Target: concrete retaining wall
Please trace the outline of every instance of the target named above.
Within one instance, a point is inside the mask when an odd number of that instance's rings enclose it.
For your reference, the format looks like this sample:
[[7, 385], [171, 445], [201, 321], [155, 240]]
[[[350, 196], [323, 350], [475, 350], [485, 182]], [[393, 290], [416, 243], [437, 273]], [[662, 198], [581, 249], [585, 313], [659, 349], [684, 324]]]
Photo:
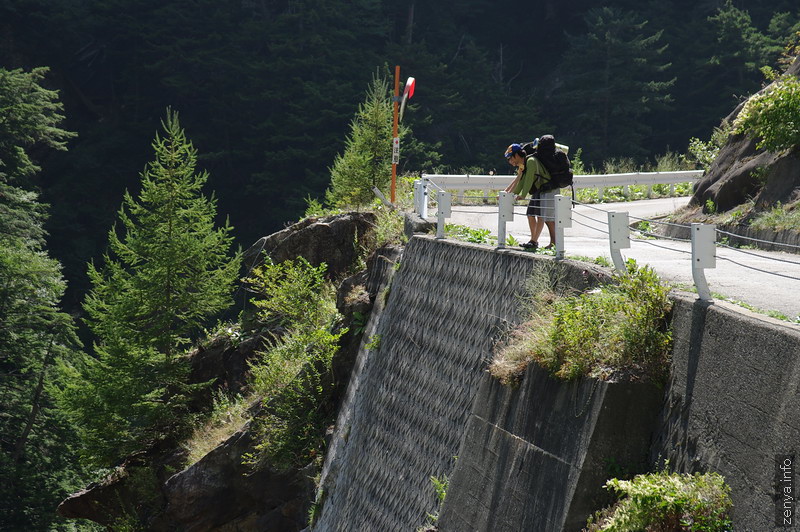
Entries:
[[[369, 531], [413, 530], [425, 522], [427, 513], [436, 512], [438, 503], [430, 477], [451, 474], [478, 385], [491, 355], [492, 339], [516, 321], [516, 313], [525, 282], [537, 262], [549, 260], [525, 252], [508, 250], [496, 251], [487, 247], [417, 236], [409, 242], [391, 288], [388, 302], [375, 336], [380, 338], [380, 347], [365, 354], [361, 374], [349, 383], [358, 388], [347, 416], [348, 422], [337, 427], [333, 438], [337, 456], [323, 487], [326, 491], [322, 511], [314, 530]], [[565, 268], [575, 286], [584, 286], [600, 272], [591, 266], [565, 261]]]
[[615, 471], [640, 472], [647, 470], [648, 451], [654, 424], [663, 393], [655, 385], [629, 382], [612, 383], [583, 378], [569, 383], [552, 377], [546, 370], [532, 364], [519, 388], [511, 389], [489, 375], [484, 377], [467, 426], [467, 430], [439, 522], [439, 532], [485, 531], [494, 532], [580, 530], [585, 526], [587, 517], [609, 502], [608, 492], [601, 487]]
[[[677, 471], [716, 471], [724, 475], [732, 489], [735, 530], [773, 530], [775, 508], [775, 454], [796, 455], [800, 439], [800, 329], [721, 302], [710, 306], [697, 302], [694, 295], [675, 295], [673, 372], [668, 388], [655, 396], [648, 390], [583, 381], [570, 384], [557, 383], [538, 370], [531, 370], [519, 390], [505, 389], [484, 374], [495, 336], [517, 320], [517, 298], [536, 263], [542, 259], [529, 254], [416, 236], [407, 247], [375, 336], [380, 336], [380, 347], [364, 353], [361, 373], [350, 382], [357, 390], [333, 437], [337, 452], [324, 486], [326, 499], [314, 531], [412, 531], [439, 508], [430, 476], [451, 476], [452, 483], [440, 522], [441, 530], [576, 530], [599, 504], [597, 486], [614, 472], [601, 464], [611, 455], [633, 464], [649, 448], [649, 466], [656, 467], [666, 457]], [[575, 287], [593, 277], [592, 266], [564, 261]]]
[[674, 342], [672, 376], [667, 391], [651, 456], [653, 466], [668, 458], [672, 467], [682, 472], [715, 471], [723, 475], [732, 489], [734, 530], [773, 531], [777, 491], [775, 483], [775, 455], [794, 455], [800, 460], [800, 395], [800, 331], [798, 327], [760, 316], [726, 303], [704, 304], [689, 294], [676, 294], [673, 324]]

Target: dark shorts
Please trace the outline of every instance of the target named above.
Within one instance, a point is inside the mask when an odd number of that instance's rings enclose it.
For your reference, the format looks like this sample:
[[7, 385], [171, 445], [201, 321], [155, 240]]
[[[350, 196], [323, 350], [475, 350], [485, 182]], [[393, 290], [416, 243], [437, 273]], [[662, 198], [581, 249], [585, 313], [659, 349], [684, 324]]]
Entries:
[[526, 216], [533, 217], [535, 216], [544, 218], [544, 221], [555, 221], [554, 210], [554, 198], [558, 190], [548, 192], [540, 192], [533, 194], [529, 202], [526, 212]]

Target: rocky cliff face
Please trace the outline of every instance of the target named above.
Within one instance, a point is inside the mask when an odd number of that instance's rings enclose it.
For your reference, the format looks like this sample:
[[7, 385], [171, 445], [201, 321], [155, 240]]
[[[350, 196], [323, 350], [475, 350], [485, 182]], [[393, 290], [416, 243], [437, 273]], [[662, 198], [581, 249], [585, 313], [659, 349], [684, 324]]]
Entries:
[[[64, 500], [57, 510], [64, 517], [89, 519], [112, 528], [121, 522], [131, 522], [152, 531], [299, 531], [306, 525], [309, 506], [314, 496], [315, 466], [293, 471], [279, 471], [266, 467], [255, 470], [243, 464], [245, 455], [258, 443], [248, 424], [196, 463], [185, 468], [186, 453], [177, 442], [166, 442], [125, 459], [111, 475]], [[373, 236], [374, 216], [370, 213], [351, 213], [340, 216], [306, 220], [258, 241], [247, 253], [250, 266], [265, 252], [276, 262], [303, 256], [313, 264], [328, 263], [330, 277], [340, 279], [348, 273], [361, 249]], [[214, 382], [212, 388], [234, 393], [247, 393], [248, 363], [270, 338], [270, 331], [261, 331], [236, 344], [225, 338], [218, 338], [192, 352], [191, 382]], [[399, 258], [399, 248], [385, 247], [376, 251], [367, 261], [367, 269], [345, 279], [340, 288], [338, 307], [345, 318], [345, 327], [354, 319], [355, 312], [368, 314], [377, 296], [381, 280]], [[359, 334], [351, 332], [344, 336], [328, 379], [330, 408], [334, 413], [346, 385], [360, 340]], [[194, 402], [198, 411], [208, 408], [212, 395], [207, 391]], [[257, 403], [250, 410], [257, 417], [261, 406]]]
[[[797, 148], [780, 153], [772, 153], [756, 147], [757, 140], [742, 134], [731, 135], [706, 174], [696, 187], [690, 205], [705, 207], [708, 200], [712, 201], [718, 212], [727, 211], [753, 198], [756, 210], [768, 209], [780, 202], [785, 204], [800, 200], [800, 152]], [[744, 106], [744, 101], [725, 119], [725, 123], [732, 123]], [[800, 73], [800, 56], [786, 72], [796, 76]]]

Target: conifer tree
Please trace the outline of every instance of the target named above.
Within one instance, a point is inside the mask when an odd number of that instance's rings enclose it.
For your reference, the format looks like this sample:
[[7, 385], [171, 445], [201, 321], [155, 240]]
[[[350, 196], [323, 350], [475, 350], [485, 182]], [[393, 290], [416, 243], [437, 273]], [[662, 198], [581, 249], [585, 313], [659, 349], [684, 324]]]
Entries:
[[0, 69], [0, 406], [0, 505], [0, 530], [50, 530], [55, 519], [52, 507], [79, 481], [80, 470], [75, 464], [77, 437], [57, 407], [50, 391], [57, 374], [52, 370], [59, 361], [78, 359], [80, 346], [71, 317], [58, 309], [65, 285], [58, 262], [49, 256], [45, 248], [44, 223], [47, 211], [33, 187], [33, 180], [39, 169], [34, 153], [41, 156], [43, 147], [64, 150], [66, 140], [75, 135], [59, 127], [64, 118], [57, 93], [40, 86], [48, 69], [40, 68], [29, 71]]
[[149, 163], [141, 175], [141, 191], [136, 199], [128, 192], [119, 211], [120, 231], [115, 225], [109, 233], [109, 249], [102, 268], [89, 264], [89, 274], [93, 287], [84, 304], [88, 324], [97, 337], [96, 358], [82, 370], [73, 370], [71, 384], [62, 395], [83, 431], [89, 458], [92, 463], [109, 464], [123, 453], [130, 452], [155, 440], [174, 434], [190, 390], [185, 383], [187, 360], [181, 354], [205, 319], [229, 305], [240, 262], [239, 254], [229, 256], [232, 239], [230, 226], [215, 227], [216, 200], [203, 195], [201, 190], [208, 177], [205, 172], [196, 173], [197, 153], [180, 126], [177, 113], [167, 109], [163, 136], [157, 134], [153, 144], [156, 159]]
[[339, 206], [368, 204], [374, 197], [371, 187], [377, 187], [385, 192], [391, 176], [391, 153], [393, 110], [389, 92], [389, 84], [385, 77], [375, 76], [368, 88], [365, 101], [360, 105], [350, 125], [350, 133], [347, 139], [345, 150], [342, 154], [337, 155], [331, 168], [331, 186], [326, 195], [326, 199], [329, 204]]
[[648, 22], [632, 12], [609, 7], [591, 8], [584, 17], [588, 30], [586, 34], [573, 37], [563, 63], [565, 85], [555, 97], [568, 121], [563, 127], [573, 135], [579, 135], [585, 143], [584, 154], [595, 163], [616, 156], [641, 156], [647, 153], [645, 142], [653, 129], [647, 120], [654, 110], [667, 108], [673, 102], [669, 90], [675, 82], [664, 74], [671, 65], [664, 59], [665, 45], [660, 44], [662, 31], [648, 31]]

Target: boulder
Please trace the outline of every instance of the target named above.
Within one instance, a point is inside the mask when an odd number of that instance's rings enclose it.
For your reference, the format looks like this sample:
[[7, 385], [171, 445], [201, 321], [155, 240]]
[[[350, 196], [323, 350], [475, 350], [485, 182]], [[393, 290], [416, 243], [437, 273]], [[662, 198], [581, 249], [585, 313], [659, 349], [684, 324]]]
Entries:
[[[705, 207], [710, 199], [717, 212], [727, 211], [754, 198], [756, 211], [767, 209], [779, 203], [787, 204], [800, 199], [800, 154], [797, 147], [780, 153], [773, 153], [756, 147], [757, 140], [741, 134], [730, 136], [702, 180], [697, 183], [690, 205]], [[723, 122], [732, 123], [745, 105], [743, 101]], [[797, 76], [800, 72], [800, 57], [798, 57], [786, 72]]]
[[226, 337], [218, 337], [213, 339], [206, 345], [199, 346], [189, 354], [190, 360], [190, 368], [189, 380], [190, 384], [211, 382], [211, 386], [202, 391], [192, 403], [193, 409], [197, 411], [203, 410], [211, 404], [212, 391], [222, 390], [231, 395], [242, 394], [246, 393], [249, 374], [249, 364], [264, 347], [273, 334], [279, 334], [277, 330], [261, 330], [239, 340]]
[[344, 214], [319, 218], [311, 217], [291, 225], [283, 230], [260, 239], [244, 253], [245, 264], [249, 270], [261, 261], [264, 254], [269, 255], [274, 262], [279, 263], [289, 259], [303, 257], [314, 266], [318, 266], [322, 263], [327, 263], [327, 274], [330, 279], [338, 278], [350, 271], [358, 256], [373, 236], [376, 218], [372, 212], [353, 212]]

